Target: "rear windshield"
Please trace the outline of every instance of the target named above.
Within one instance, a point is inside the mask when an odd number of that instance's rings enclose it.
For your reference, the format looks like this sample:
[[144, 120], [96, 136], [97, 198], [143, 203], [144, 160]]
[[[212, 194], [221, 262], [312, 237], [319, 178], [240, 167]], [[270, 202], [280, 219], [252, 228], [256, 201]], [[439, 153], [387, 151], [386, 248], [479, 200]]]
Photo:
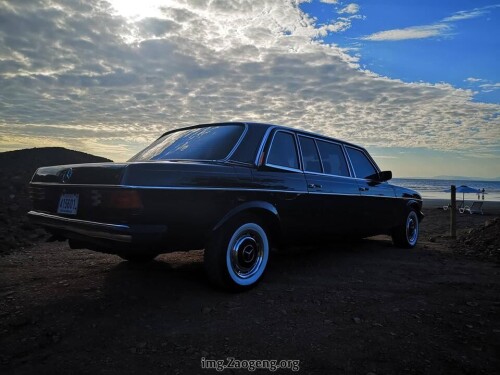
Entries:
[[234, 147], [236, 143], [240, 138], [245, 128], [243, 124], [232, 124], [230, 125], [223, 125], [211, 126], [182, 130], [172, 132], [161, 137], [129, 160], [131, 162], [137, 161], [160, 160], [220, 160], [226, 158]]

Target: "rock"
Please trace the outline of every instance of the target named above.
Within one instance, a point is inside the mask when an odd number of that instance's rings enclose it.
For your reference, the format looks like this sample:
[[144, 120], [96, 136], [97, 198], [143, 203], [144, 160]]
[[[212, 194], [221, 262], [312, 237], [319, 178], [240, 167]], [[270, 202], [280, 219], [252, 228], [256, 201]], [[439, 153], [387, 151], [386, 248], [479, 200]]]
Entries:
[[355, 324], [359, 324], [361, 323], [361, 319], [358, 317], [353, 317], [352, 320], [353, 320]]
[[474, 302], [470, 301], [472, 302], [466, 302], [466, 305], [473, 307], [477, 307], [478, 305], [478, 303]]

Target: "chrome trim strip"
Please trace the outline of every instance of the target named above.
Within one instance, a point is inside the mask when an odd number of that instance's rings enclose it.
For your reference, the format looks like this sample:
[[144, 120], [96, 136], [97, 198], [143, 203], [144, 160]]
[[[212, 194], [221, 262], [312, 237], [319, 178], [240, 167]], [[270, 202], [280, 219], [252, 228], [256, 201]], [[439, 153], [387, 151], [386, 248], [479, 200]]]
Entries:
[[282, 169], [282, 170], [294, 172], [303, 173], [303, 171], [299, 169], [291, 168], [277, 165], [265, 163], [267, 164], [264, 165], [269, 166], [278, 169]]
[[[211, 190], [220, 191], [245, 191], [280, 192], [291, 193], [295, 194], [300, 193], [308, 193], [308, 191], [294, 190], [273, 189], [251, 188], [220, 187], [190, 187], [188, 186], [184, 187], [162, 186], [151, 186], [129, 185], [105, 185], [87, 184], [89, 185], [81, 184], [67, 184], [63, 185], [58, 183], [41, 183], [33, 183], [32, 184], [52, 186], [71, 187], [85, 187], [90, 188], [90, 187], [122, 189], [133, 189], [156, 190], [202, 190], [213, 191]], [[298, 172], [303, 172], [299, 170]]]
[[[311, 194], [334, 195], [345, 195], [340, 193], [321, 192], [313, 191], [293, 190], [271, 189], [254, 188], [214, 187], [174, 187], [148, 186], [126, 185], [64, 185], [52, 183], [36, 183], [40, 185], [57, 185], [67, 187], [85, 187], [96, 186], [102, 188], [112, 188], [133, 189], [156, 190], [176, 190], [191, 191], [195, 190], [218, 191], [234, 191], [257, 192], [281, 193], [298, 194]], [[411, 199], [418, 200], [413, 197], [381, 196], [379, 195], [370, 195], [364, 194], [361, 196], [368, 197], [389, 198], [409, 200]], [[336, 177], [340, 177], [348, 179], [354, 179], [350, 177], [334, 176]], [[360, 196], [360, 194], [344, 194], [349, 195]], [[68, 220], [74, 220], [73, 218]]]
[[309, 174], [326, 177], [333, 177], [342, 179], [357, 180], [356, 178], [351, 177], [347, 176], [343, 176], [330, 174], [314, 172], [304, 171], [305, 174]]

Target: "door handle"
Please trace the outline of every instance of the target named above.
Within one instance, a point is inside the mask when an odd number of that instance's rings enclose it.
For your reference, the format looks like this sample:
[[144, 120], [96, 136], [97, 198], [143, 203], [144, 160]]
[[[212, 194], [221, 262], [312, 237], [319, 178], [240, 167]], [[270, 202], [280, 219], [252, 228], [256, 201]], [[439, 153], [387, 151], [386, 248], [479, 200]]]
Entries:
[[370, 189], [367, 187], [359, 187], [359, 191], [367, 191]]
[[320, 189], [318, 188], [322, 188], [322, 185], [318, 184], [308, 184], [307, 186], [312, 189], [316, 188]]

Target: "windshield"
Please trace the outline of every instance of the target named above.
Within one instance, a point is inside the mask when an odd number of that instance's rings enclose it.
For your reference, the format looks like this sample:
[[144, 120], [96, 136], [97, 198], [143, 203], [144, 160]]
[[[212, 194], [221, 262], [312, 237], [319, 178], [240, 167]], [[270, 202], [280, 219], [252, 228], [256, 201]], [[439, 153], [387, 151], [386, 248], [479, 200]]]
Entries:
[[243, 124], [231, 124], [229, 125], [222, 125], [210, 126], [181, 130], [166, 134], [158, 139], [149, 146], [129, 160], [131, 162], [137, 161], [160, 160], [186, 160], [220, 160], [226, 158], [240, 138], [245, 128]]

